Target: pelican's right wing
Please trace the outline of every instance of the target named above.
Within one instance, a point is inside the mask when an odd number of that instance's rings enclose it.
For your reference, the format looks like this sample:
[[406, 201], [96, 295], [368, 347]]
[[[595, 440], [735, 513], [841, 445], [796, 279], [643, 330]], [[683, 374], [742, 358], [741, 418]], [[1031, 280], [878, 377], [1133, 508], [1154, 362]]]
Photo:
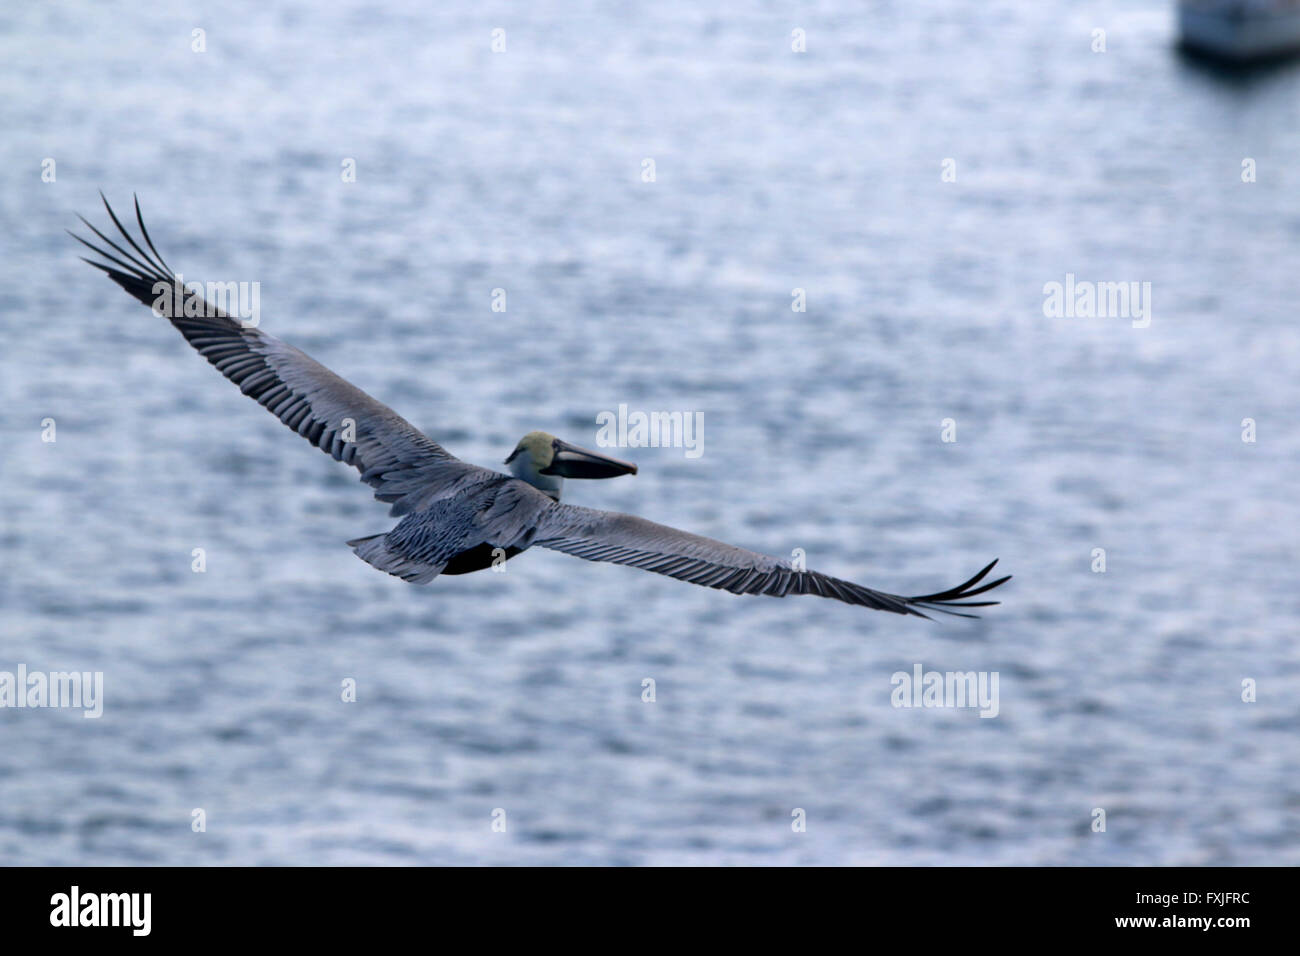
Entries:
[[878, 591], [812, 571], [796, 571], [785, 561], [629, 515], [557, 503], [540, 521], [532, 544], [590, 560], [628, 565], [699, 585], [726, 590], [736, 594], [764, 594], [781, 598], [788, 594], [812, 594], [852, 604], [907, 615], [926, 617], [918, 608], [966, 617], [974, 616], [947, 608], [992, 606], [998, 601], [971, 602], [964, 600], [995, 588], [1009, 579], [1008, 575], [976, 588], [996, 563], [996, 559], [961, 586], [933, 594], [909, 597]]
[[220, 311], [197, 294], [182, 288], [158, 254], [144, 226], [137, 200], [135, 208], [142, 239], [154, 256], [149, 256], [124, 228], [105, 199], [110, 218], [135, 253], [127, 251], [82, 218], [95, 235], [115, 251], [117, 256], [74, 235], [81, 242], [113, 265], [84, 260], [104, 272], [140, 302], [155, 308], [162, 301], [168, 319], [194, 348], [232, 382], [318, 448], [359, 470], [362, 480], [374, 488], [377, 500], [392, 504], [391, 514], [401, 515], [420, 508], [463, 487], [493, 476], [494, 472], [460, 461], [392, 410], [297, 349]]

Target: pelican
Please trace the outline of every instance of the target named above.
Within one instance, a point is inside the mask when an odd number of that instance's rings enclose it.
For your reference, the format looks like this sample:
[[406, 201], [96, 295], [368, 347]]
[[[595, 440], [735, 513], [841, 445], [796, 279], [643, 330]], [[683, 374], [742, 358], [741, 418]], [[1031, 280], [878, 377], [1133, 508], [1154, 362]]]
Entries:
[[129, 250], [78, 216], [108, 249], [69, 233], [105, 262], [82, 258], [173, 325], [195, 349], [224, 376], [313, 445], [354, 468], [399, 521], [391, 530], [346, 542], [368, 564], [413, 584], [426, 584], [441, 574], [462, 574], [484, 569], [536, 546], [595, 561], [626, 565], [734, 594], [810, 594], [868, 608], [929, 619], [926, 610], [964, 617], [977, 616], [954, 608], [987, 607], [1001, 602], [968, 600], [1002, 585], [1010, 575], [980, 584], [996, 564], [996, 559], [963, 584], [945, 591], [908, 597], [879, 591], [813, 571], [793, 567], [789, 562], [629, 515], [561, 503], [564, 479], [601, 479], [637, 473], [637, 465], [573, 445], [541, 430], [525, 435], [505, 460], [509, 475], [461, 461], [389, 408], [289, 344], [216, 308], [167, 266], [147, 233], [137, 197], [134, 212], [145, 249], [123, 225], [101, 192], [106, 210]]

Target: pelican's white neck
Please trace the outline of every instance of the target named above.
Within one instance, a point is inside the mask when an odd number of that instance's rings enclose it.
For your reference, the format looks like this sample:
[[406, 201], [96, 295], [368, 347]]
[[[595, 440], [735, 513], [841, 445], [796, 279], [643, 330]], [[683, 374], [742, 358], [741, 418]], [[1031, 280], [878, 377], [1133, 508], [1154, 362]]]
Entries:
[[521, 450], [509, 463], [509, 469], [514, 476], [528, 483], [558, 501], [561, 497], [564, 479], [557, 475], [546, 475], [541, 473], [528, 450]]

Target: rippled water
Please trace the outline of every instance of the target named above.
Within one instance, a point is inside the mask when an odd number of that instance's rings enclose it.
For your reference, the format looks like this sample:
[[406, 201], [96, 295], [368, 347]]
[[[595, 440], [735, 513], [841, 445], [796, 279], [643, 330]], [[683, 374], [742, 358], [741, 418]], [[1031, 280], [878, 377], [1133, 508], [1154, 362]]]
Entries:
[[[0, 710], [0, 861], [7, 863], [840, 863], [1300, 864], [1297, 429], [1300, 68], [1223, 75], [1173, 52], [1169, 4], [925, 3], [767, 5], [229, 4], [229, 9], [20, 3], [0, 11], [0, 318], [4, 333], [0, 462], [0, 669], [103, 671], [103, 718], [68, 710]], [[102, 224], [96, 189], [125, 207], [136, 190], [161, 252], [189, 278], [260, 281], [262, 324], [392, 405], [462, 458], [493, 466], [533, 427], [592, 445], [602, 409], [703, 411], [705, 453], [633, 448], [638, 477], [569, 485], [566, 500], [632, 512], [779, 555], [803, 547], [811, 567], [904, 594], [951, 585], [996, 555], [1016, 577], [983, 621], [924, 623], [819, 600], [742, 598], [540, 550], [488, 572], [411, 587], [365, 567], [342, 543], [393, 524], [350, 470], [312, 450], [217, 376], [166, 326], [77, 259], [75, 211]], [[999, 673], [1001, 714], [891, 707], [892, 673], [925, 668]], [[1152, 320], [1045, 318], [1043, 286], [1066, 277], [1152, 283]], [[357, 681], [357, 703], [340, 702], [343, 679]]]

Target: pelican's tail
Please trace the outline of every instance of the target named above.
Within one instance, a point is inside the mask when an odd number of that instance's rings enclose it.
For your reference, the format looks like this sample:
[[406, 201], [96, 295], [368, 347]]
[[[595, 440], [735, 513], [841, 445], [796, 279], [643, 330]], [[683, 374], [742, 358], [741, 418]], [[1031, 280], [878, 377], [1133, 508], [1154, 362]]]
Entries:
[[445, 563], [431, 564], [391, 550], [386, 541], [388, 534], [383, 533], [350, 540], [346, 544], [364, 561], [380, 570], [414, 584], [424, 584], [429, 582], [443, 570]]

